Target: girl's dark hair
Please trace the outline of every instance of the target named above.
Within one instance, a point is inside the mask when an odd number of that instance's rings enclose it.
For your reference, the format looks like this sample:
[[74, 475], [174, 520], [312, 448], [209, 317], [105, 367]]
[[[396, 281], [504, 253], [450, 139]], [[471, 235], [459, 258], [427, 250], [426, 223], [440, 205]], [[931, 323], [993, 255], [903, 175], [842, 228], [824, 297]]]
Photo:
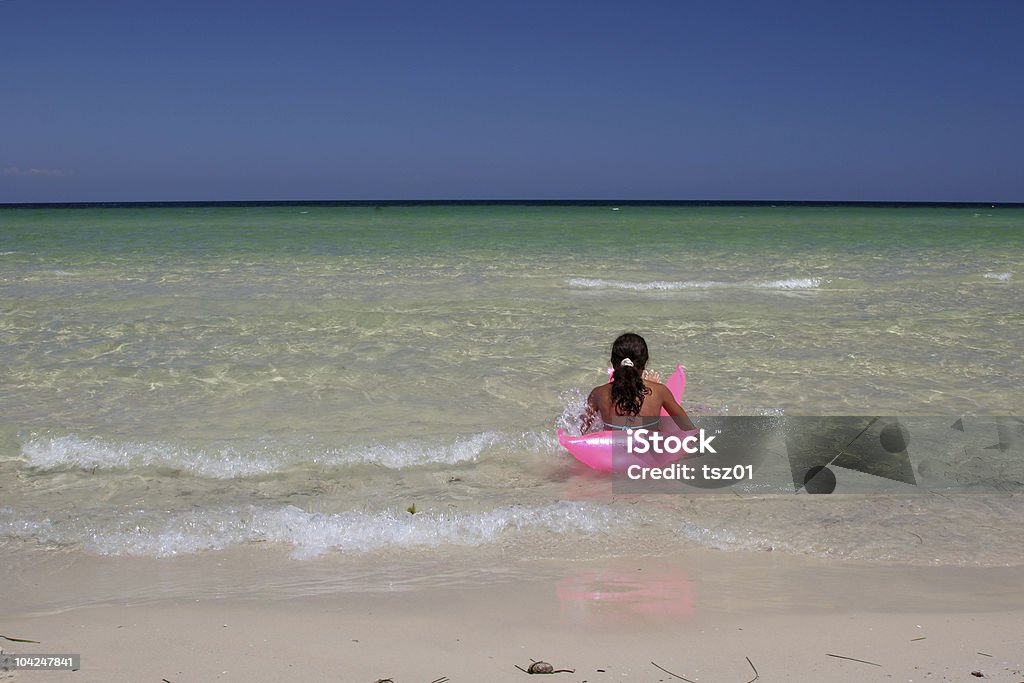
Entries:
[[[648, 360], [648, 351], [646, 342], [641, 336], [633, 333], [626, 333], [619, 336], [613, 343], [611, 355], [611, 362], [614, 374], [611, 389], [612, 402], [619, 414], [636, 416], [640, 412], [645, 396], [652, 392], [644, 384], [642, 374]], [[632, 365], [621, 363], [628, 358]]]

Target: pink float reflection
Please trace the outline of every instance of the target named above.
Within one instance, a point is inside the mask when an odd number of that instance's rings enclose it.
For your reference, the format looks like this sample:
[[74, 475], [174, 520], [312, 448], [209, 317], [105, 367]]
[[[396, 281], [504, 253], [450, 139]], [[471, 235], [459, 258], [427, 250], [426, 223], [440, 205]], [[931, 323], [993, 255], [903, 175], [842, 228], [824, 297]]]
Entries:
[[563, 614], [580, 620], [605, 619], [609, 617], [649, 619], [653, 617], [678, 619], [689, 616], [693, 611], [693, 584], [685, 574], [674, 568], [655, 567], [629, 570], [586, 570], [566, 575], [555, 585]]

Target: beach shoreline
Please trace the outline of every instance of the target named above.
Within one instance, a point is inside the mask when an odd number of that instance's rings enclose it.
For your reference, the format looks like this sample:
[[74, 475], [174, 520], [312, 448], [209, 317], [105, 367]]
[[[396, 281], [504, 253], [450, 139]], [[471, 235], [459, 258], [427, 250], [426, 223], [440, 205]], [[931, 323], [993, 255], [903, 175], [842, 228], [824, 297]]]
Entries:
[[[1016, 634], [1024, 609], [1017, 591], [1019, 568], [917, 567], [802, 558], [778, 553], [694, 551], [679, 555], [589, 560], [509, 560], [507, 572], [468, 571], [431, 582], [411, 574], [436, 572], [438, 566], [412, 560], [401, 570], [388, 569], [394, 558], [292, 560], [270, 548], [250, 548], [173, 558], [108, 558], [35, 549], [5, 568], [0, 583], [13, 588], [3, 634], [41, 641], [36, 645], [5, 643], [6, 652], [81, 654], [81, 671], [15, 672], [8, 681], [274, 681], [287, 680], [422, 683], [447, 677], [451, 681], [517, 681], [534, 658], [576, 672], [559, 674], [560, 681], [678, 681], [657, 666], [694, 681], [794, 680], [973, 680], [975, 670], [993, 681], [1024, 681], [1024, 661]], [[365, 578], [356, 590], [330, 580], [346, 570]], [[376, 561], [382, 570], [376, 586], [370, 577]]]
[[[533, 657], [570, 670], [554, 681], [621, 681], [878, 680], [1024, 680], [1017, 641], [1024, 546], [1020, 419], [1020, 381], [1022, 208], [829, 206], [273, 206], [135, 207], [5, 211], [0, 292], [6, 300], [0, 433], [0, 634], [40, 643], [0, 642], [6, 651], [82, 655], [80, 672], [5, 672], [8, 681], [79, 681], [517, 681]], [[936, 425], [902, 424], [896, 470], [875, 470], [835, 454], [894, 452], [884, 423], [818, 451], [780, 436], [766, 442], [757, 481], [703, 493], [627, 491], [573, 459], [556, 443], [556, 428], [577, 420], [589, 388], [606, 380], [608, 342], [627, 328], [642, 333], [652, 348], [651, 368], [687, 367], [684, 407], [694, 416], [864, 417], [934, 416]], [[831, 495], [805, 495], [808, 472], [828, 462], [836, 481]]]

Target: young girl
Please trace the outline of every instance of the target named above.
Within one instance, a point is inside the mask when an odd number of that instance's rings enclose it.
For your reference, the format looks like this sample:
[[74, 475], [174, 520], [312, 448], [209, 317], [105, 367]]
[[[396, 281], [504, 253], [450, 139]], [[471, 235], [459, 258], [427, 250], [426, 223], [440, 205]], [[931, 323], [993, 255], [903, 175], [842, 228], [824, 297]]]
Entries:
[[681, 429], [690, 430], [695, 428], [683, 409], [666, 386], [660, 383], [660, 378], [656, 372], [648, 373], [645, 368], [648, 358], [647, 344], [641, 336], [633, 333], [624, 333], [613, 342], [611, 357], [613, 372], [612, 381], [594, 388], [588, 397], [587, 408], [583, 418], [583, 433], [593, 430], [596, 417], [600, 417], [607, 429], [622, 430], [633, 428], [658, 429], [660, 412], [663, 407]]

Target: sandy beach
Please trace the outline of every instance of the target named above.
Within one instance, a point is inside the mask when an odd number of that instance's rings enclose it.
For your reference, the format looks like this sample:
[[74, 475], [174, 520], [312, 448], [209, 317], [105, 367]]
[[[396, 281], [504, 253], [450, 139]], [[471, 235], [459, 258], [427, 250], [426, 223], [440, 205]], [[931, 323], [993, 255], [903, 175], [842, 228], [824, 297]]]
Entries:
[[825, 561], [766, 553], [691, 552], [683, 556], [581, 561], [508, 559], [504, 567], [441, 567], [419, 558], [384, 558], [380, 565], [337, 558], [300, 562], [264, 548], [168, 559], [68, 556], [52, 550], [21, 553], [0, 578], [7, 595], [2, 634], [41, 641], [33, 646], [5, 642], [6, 652], [81, 654], [80, 672], [8, 671], [6, 681], [327, 681], [417, 683], [437, 681], [520, 681], [534, 659], [568, 671], [551, 680], [587, 682], [616, 681], [913, 681], [1024, 681], [1024, 653], [1020, 646], [1021, 603], [1018, 568], [908, 567]]

